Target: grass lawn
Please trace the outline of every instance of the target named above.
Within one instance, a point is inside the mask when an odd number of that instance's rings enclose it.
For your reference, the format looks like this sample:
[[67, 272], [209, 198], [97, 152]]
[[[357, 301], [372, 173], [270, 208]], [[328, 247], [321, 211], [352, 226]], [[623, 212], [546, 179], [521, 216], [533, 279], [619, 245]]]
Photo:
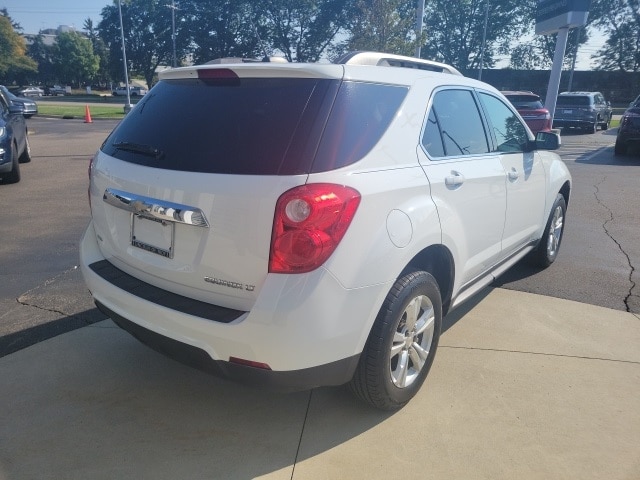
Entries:
[[[85, 114], [85, 108], [86, 104], [77, 103], [77, 104], [70, 103], [67, 105], [50, 105], [44, 102], [38, 102], [38, 114], [50, 116], [57, 116], [65, 118], [84, 118]], [[103, 105], [90, 107], [90, 114], [92, 119], [98, 118], [119, 119], [124, 117], [123, 105]]]

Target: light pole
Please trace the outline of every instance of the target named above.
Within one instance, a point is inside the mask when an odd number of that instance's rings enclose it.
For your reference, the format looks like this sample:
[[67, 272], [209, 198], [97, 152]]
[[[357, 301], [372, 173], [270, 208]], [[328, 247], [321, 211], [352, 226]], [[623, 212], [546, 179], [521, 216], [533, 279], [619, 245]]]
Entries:
[[478, 80], [481, 80], [484, 61], [484, 54], [486, 42], [487, 27], [488, 23], [489, 4], [489, 0], [486, 0], [485, 11], [484, 26], [482, 42], [481, 51], [480, 61], [479, 72]]
[[176, 45], [175, 22], [175, 12], [178, 8], [175, 5], [175, 0], [172, 0], [172, 4], [166, 4], [165, 6], [171, 9], [172, 15], [172, 66], [174, 69], [177, 65], [176, 52]]
[[416, 59], [421, 57], [421, 43], [423, 27], [424, 7], [425, 0], [417, 0], [416, 19], [416, 31], [417, 43], [415, 53]]
[[126, 87], [126, 94], [127, 100], [124, 109], [125, 114], [129, 112], [132, 107], [130, 97], [130, 89], [128, 75], [128, 70], [126, 56], [124, 34], [122, 14], [121, 7], [121, 0], [118, 0], [118, 6], [120, 27], [120, 31], [122, 43], [122, 50], [124, 70], [125, 81]]

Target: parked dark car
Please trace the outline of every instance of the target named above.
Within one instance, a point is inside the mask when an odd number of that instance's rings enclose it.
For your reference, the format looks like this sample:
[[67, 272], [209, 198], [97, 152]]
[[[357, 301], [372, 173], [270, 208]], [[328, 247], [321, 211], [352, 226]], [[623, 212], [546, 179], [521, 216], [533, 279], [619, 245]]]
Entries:
[[19, 104], [8, 103], [5, 99], [3, 95], [0, 95], [0, 179], [2, 183], [15, 183], [20, 181], [20, 163], [25, 163], [31, 160], [29, 143], [28, 139], [26, 122], [23, 115], [23, 107]]
[[44, 95], [49, 96], [54, 96], [63, 95], [63, 96], [67, 94], [67, 90], [66, 88], [59, 85], [55, 85], [51, 86], [45, 86], [44, 89]]
[[612, 115], [612, 109], [610, 104], [600, 92], [564, 92], [558, 95], [553, 123], [554, 128], [574, 128], [582, 130], [587, 133], [595, 133], [600, 126], [604, 130], [608, 130]]
[[0, 95], [3, 95], [7, 105], [14, 104], [18, 104], [23, 106], [23, 115], [25, 118], [29, 118], [38, 113], [38, 108], [36, 102], [30, 99], [22, 97], [18, 97], [8, 90], [6, 86], [0, 84]]
[[640, 145], [640, 96], [638, 96], [630, 105], [624, 113], [621, 119], [617, 134], [614, 152], [617, 155], [624, 155], [629, 153], [629, 147], [634, 144]]
[[551, 117], [549, 111], [544, 106], [540, 97], [535, 93], [528, 91], [502, 91], [505, 96], [513, 105], [534, 134], [536, 134], [541, 131], [551, 131]]

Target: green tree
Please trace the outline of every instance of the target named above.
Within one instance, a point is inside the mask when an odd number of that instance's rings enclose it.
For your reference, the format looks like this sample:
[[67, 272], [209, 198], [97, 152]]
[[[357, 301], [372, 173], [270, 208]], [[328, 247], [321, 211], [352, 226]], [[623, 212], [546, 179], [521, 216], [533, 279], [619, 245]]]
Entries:
[[305, 62], [317, 62], [326, 53], [338, 34], [348, 26], [348, 16], [350, 2], [343, 0], [264, 0], [260, 5], [259, 10], [254, 10], [258, 25], [267, 32], [267, 42], [272, 50], [280, 50], [288, 61]]
[[590, 14], [593, 18], [593, 24], [601, 28], [608, 36], [605, 44], [594, 57], [598, 68], [605, 70], [615, 70], [636, 72], [640, 70], [640, 0], [593, 0]]
[[499, 2], [487, 0], [429, 0], [425, 5], [425, 29], [427, 37], [426, 46], [422, 48], [423, 56], [448, 63], [463, 71], [479, 68], [482, 48], [487, 1], [489, 5], [483, 63], [485, 67], [494, 67], [496, 54], [507, 49], [511, 39], [520, 36], [529, 28], [531, 16], [531, 2], [523, 2], [519, 0], [503, 0]]
[[[260, 42], [260, 34], [257, 29], [258, 20], [252, 8], [252, 2], [240, 0], [194, 0], [183, 3], [179, 12], [179, 16], [184, 19], [184, 32], [190, 32], [193, 48], [193, 59], [196, 64], [205, 63], [214, 59], [228, 57], [251, 58], [263, 56], [266, 45]], [[260, 32], [265, 35], [265, 29]]]
[[[138, 75], [144, 77], [148, 87], [153, 85], [157, 68], [162, 65], [172, 65], [172, 19], [167, 0], [124, 0], [122, 4], [122, 15], [127, 62], [132, 76]], [[109, 52], [109, 70], [113, 78], [124, 82], [122, 47], [118, 9], [118, 5], [110, 5], [103, 8], [101, 15], [102, 19], [98, 26], [99, 35], [103, 40]], [[183, 8], [180, 2], [176, 2], [177, 11], [176, 32], [176, 52], [178, 60], [184, 58], [188, 51], [192, 37], [185, 28], [185, 22], [180, 21], [179, 17]], [[208, 19], [202, 17], [201, 22], [209, 23]]]
[[37, 63], [26, 55], [26, 48], [24, 40], [15, 30], [11, 20], [8, 16], [0, 15], [0, 76], [6, 84], [15, 81], [19, 83], [24, 83], [27, 78], [34, 76], [37, 72]]
[[92, 45], [90, 40], [78, 32], [72, 31], [59, 33], [56, 39], [53, 63], [59, 80], [64, 83], [80, 86], [87, 83], [91, 83], [99, 68], [99, 57], [94, 54]]
[[350, 36], [343, 46], [343, 51], [370, 50], [403, 55], [413, 55], [416, 47], [415, 25], [416, 21], [416, 0], [357, 0], [353, 6], [349, 31]]
[[20, 24], [14, 21], [10, 16], [6, 7], [4, 7], [0, 9], [0, 16], [6, 17], [10, 21], [13, 28], [17, 33], [21, 34], [23, 30]]
[[36, 62], [38, 66], [38, 78], [41, 83], [48, 84], [58, 83], [57, 72], [54, 64], [55, 48], [54, 46], [46, 45], [44, 42], [44, 37], [40, 34], [32, 38], [32, 43], [28, 46], [27, 51], [28, 56]]
[[[552, 65], [554, 56], [557, 39], [557, 33], [549, 35], [535, 35], [531, 41], [526, 43], [520, 43], [509, 48], [510, 60], [510, 68], [531, 70], [536, 69], [550, 69]], [[576, 42], [579, 42], [578, 48], [588, 41], [589, 37], [587, 28], [573, 28], [569, 32], [565, 54], [563, 63], [565, 68], [570, 68], [576, 49]]]
[[109, 61], [109, 52], [103, 40], [100, 36], [97, 28], [91, 18], [86, 18], [83, 24], [83, 29], [86, 33], [92, 45], [94, 53], [99, 57], [99, 66], [98, 71], [95, 77], [96, 82], [104, 86], [110, 84]]

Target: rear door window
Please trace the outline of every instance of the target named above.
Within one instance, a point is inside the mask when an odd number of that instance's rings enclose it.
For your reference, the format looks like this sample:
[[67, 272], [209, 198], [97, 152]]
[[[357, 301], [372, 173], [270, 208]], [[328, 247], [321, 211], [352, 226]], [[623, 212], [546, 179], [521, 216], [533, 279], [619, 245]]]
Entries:
[[[451, 89], [438, 91], [435, 95], [423, 137], [423, 145], [432, 158], [483, 154], [489, 152], [487, 139], [480, 113], [472, 92], [468, 90]], [[438, 141], [438, 136], [441, 140], [442, 147]]]
[[313, 173], [332, 170], [354, 163], [365, 156], [375, 145], [387, 129], [408, 92], [408, 87], [370, 83], [345, 81], [341, 86], [328, 122], [312, 169]]

